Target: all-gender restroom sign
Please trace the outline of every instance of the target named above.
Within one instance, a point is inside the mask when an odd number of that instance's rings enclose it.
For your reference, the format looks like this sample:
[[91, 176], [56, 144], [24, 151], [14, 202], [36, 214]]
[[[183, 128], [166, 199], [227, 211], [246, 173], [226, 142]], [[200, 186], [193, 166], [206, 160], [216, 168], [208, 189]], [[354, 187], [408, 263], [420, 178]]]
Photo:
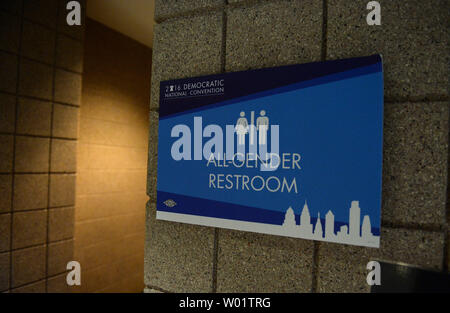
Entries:
[[379, 55], [366, 57], [287, 66], [160, 82], [160, 102], [157, 187], [157, 219], [292, 237], [374, 247], [379, 247], [380, 236], [383, 124], [383, 83], [382, 60]]

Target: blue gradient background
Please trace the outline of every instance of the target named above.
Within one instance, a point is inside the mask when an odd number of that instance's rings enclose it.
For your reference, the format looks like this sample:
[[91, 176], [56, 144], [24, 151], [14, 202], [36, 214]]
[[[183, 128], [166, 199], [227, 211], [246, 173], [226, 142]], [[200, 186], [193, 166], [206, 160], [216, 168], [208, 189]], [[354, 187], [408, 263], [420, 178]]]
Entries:
[[[296, 89], [280, 93], [269, 94], [212, 108], [204, 107], [200, 110], [162, 119], [159, 124], [158, 181], [157, 190], [165, 192], [268, 210], [284, 212], [290, 207], [299, 215], [306, 199], [312, 216], [317, 218], [318, 212], [323, 218], [328, 210], [332, 210], [336, 221], [347, 223], [351, 201], [360, 200], [361, 218], [365, 215], [370, 215], [372, 227], [379, 228], [380, 222], [381, 196], [383, 113], [383, 83], [382, 72], [376, 72], [304, 88]], [[202, 116], [204, 128], [209, 124], [219, 124], [225, 131], [225, 125], [235, 125], [241, 111], [245, 111], [247, 118], [250, 122], [250, 111], [255, 111], [255, 120], [262, 108], [266, 111], [270, 124], [280, 124], [280, 153], [299, 153], [302, 157], [300, 164], [302, 169], [290, 170], [280, 169], [270, 172], [262, 172], [258, 169], [236, 168], [232, 166], [225, 168], [206, 167], [207, 161], [174, 161], [170, 154], [172, 144], [177, 138], [170, 138], [172, 126], [179, 124], [185, 124], [191, 127], [192, 136], [194, 116]], [[289, 182], [296, 177], [299, 194], [278, 192], [217, 189], [208, 189], [209, 173], [270, 176], [285, 177]], [[209, 139], [203, 138], [203, 144]], [[192, 154], [194, 146], [192, 137]]]

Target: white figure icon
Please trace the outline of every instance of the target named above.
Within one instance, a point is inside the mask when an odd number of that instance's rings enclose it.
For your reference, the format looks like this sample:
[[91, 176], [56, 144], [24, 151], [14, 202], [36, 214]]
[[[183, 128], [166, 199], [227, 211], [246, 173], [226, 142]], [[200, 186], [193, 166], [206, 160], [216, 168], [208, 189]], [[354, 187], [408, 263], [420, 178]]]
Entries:
[[245, 117], [245, 112], [242, 111], [240, 114], [241, 117], [237, 120], [237, 125], [236, 123], [235, 129], [238, 136], [238, 144], [240, 145], [244, 145], [245, 143], [245, 136], [247, 133], [249, 128], [247, 119]]
[[257, 118], [256, 125], [257, 130], [259, 133], [259, 142], [260, 146], [261, 144], [265, 145], [267, 140], [267, 133], [269, 126], [269, 118], [266, 116], [264, 115], [266, 114], [265, 110], [261, 110], [260, 112], [260, 116]]

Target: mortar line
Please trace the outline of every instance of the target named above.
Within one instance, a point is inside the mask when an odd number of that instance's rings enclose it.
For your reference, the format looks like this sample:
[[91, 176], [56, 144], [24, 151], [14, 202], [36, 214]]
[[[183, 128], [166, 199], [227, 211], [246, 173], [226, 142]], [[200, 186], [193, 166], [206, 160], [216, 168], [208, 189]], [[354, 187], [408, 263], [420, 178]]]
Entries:
[[[212, 284], [212, 293], [217, 293], [217, 279], [218, 261], [219, 229], [214, 227], [214, 240], [213, 251]], [[225, 73], [226, 57], [226, 43], [227, 21], [227, 16], [225, 7], [228, 3], [228, 1], [224, 1], [225, 5], [222, 12], [222, 27], [221, 58], [221, 73]]]
[[[75, 138], [57, 137], [53, 137], [42, 135], [37, 135], [21, 133], [17, 133], [16, 132], [17, 136], [23, 137], [27, 137], [45, 139], [52, 139], [50, 138], [56, 139], [68, 141], [77, 141], [77, 139]], [[10, 135], [11, 133], [0, 132], [0, 134], [3, 134]]]
[[[13, 249], [12, 251], [14, 252], [16, 251], [20, 251], [35, 248], [45, 246], [46, 244], [45, 242], [41, 242], [43, 243], [34, 244], [30, 246], [27, 246]], [[74, 239], [72, 238], [66, 238], [64, 239], [60, 239], [52, 241], [48, 244], [56, 244], [64, 242], [72, 241]]]
[[[22, 9], [21, 7], [22, 12], [17, 14], [12, 12], [5, 9], [0, 8], [0, 12], [13, 17], [19, 17], [23, 20], [30, 23], [35, 24], [46, 29], [54, 32], [69, 38], [75, 41], [82, 42], [84, 42], [84, 40], [72, 35], [59, 30], [58, 28], [59, 22], [57, 19], [56, 23], [57, 24], [53, 27], [39, 21], [34, 20], [24, 16], [24, 5], [22, 5]], [[59, 8], [56, 9], [59, 10]]]
[[154, 18], [155, 23], [159, 24], [162, 23], [183, 18], [192, 17], [204, 16], [210, 14], [218, 13], [225, 8], [225, 5], [219, 5], [221, 6], [211, 7], [204, 7], [200, 8], [172, 14], [169, 14], [160, 18]]
[[390, 222], [382, 219], [381, 222], [381, 226], [396, 229], [401, 229], [416, 230], [432, 232], [441, 232], [445, 231], [446, 226], [445, 225], [433, 224], [422, 224], [409, 222], [409, 223], [394, 222]]
[[[322, 26], [321, 49], [321, 60], [326, 62], [327, 52], [327, 27], [328, 13], [327, 4], [328, 6], [327, 0], [322, 0]], [[314, 241], [313, 244], [313, 255], [312, 270], [312, 274], [311, 293], [316, 293], [318, 289], [318, 276], [319, 258], [319, 254], [320, 242]]]
[[[48, 67], [53, 67], [53, 62], [51, 63], [27, 56], [20, 54], [20, 57], [24, 59], [25, 60], [40, 64], [40, 65], [44, 65]], [[79, 72], [65, 67], [56, 65], [55, 67], [60, 70], [61, 70], [72, 73], [73, 74], [77, 74], [82, 75], [83, 73], [84, 72]], [[2, 52], [8, 54], [16, 55], [16, 53], [6, 50], [0, 48], [0, 52]], [[55, 37], [55, 41], [57, 40]]]
[[[16, 176], [21, 175], [48, 175], [48, 171], [44, 172], [28, 172], [16, 171], [18, 172], [14, 172], [14, 173]], [[51, 174], [59, 174], [70, 175], [74, 175], [78, 172], [58, 172], [54, 171], [56, 172], [51, 172]], [[12, 173], [10, 172], [0, 172], [0, 175], [9, 175]], [[26, 211], [33, 210], [35, 209], [28, 209], [24, 210], [20, 210], [22, 211]], [[56, 207], [58, 207], [57, 205]], [[38, 209], [37, 207], [36, 209]]]
[[[1, 94], [5, 94], [13, 96], [18, 96], [16, 97], [22, 98], [40, 101], [41, 102], [52, 102], [52, 101], [51, 99], [38, 97], [34, 96], [27, 95], [23, 94], [14, 93], [6, 91], [0, 91]], [[80, 105], [72, 104], [59, 101], [53, 101], [55, 104], [58, 104], [71, 107], [80, 108]], [[9, 54], [21, 57], [21, 58], [26, 59], [17, 54], [8, 52], [8, 54]], [[78, 75], [83, 75], [80, 73], [74, 73]], [[0, 51], [0, 52], [4, 52], [2, 51]]]
[[[47, 210], [47, 207], [41, 207], [39, 208], [31, 209], [19, 210], [15, 210], [14, 213], [17, 214], [32, 212], [37, 212], [45, 210]], [[49, 210], [56, 210], [63, 209], [72, 208], [75, 206], [71, 205], [65, 205], [67, 206], [63, 206], [49, 207]], [[9, 212], [2, 212], [4, 213], [0, 213], [0, 217], [2, 215], [12, 214]], [[127, 214], [123, 214], [121, 215], [125, 215]]]
[[444, 233], [444, 238], [443, 257], [443, 264], [442, 268], [444, 273], [449, 271], [448, 262], [449, 264], [448, 253], [449, 249], [448, 230]]
[[18, 112], [19, 100], [18, 95], [19, 91], [20, 71], [21, 59], [21, 55], [20, 57], [22, 47], [23, 27], [24, 20], [23, 19], [24, 11], [24, 7], [22, 4], [20, 15], [19, 13], [20, 21], [19, 38], [17, 58], [17, 73], [16, 78], [15, 109], [14, 125], [13, 144], [13, 154], [12, 167], [11, 176], [12, 174], [11, 183], [11, 201], [10, 230], [10, 256], [9, 279], [9, 289], [7, 290], [12, 290], [13, 278], [13, 228], [14, 206], [14, 200], [15, 178], [16, 156], [17, 127], [18, 121]]
[[16, 286], [13, 288], [11, 288], [10, 292], [16, 290], [20, 288], [26, 287], [40, 282], [45, 282], [46, 280], [45, 276], [44, 278], [41, 278], [41, 279], [29, 282], [27, 282], [27, 283]]
[[26, 287], [40, 282], [46, 282], [48, 278], [55, 278], [64, 274], [65, 274], [65, 272], [61, 272], [59, 273], [50, 275], [49, 277], [45, 277], [38, 280], [36, 280], [19, 285], [11, 289], [12, 290], [16, 290], [20, 288]]
[[[406, 103], [426, 103], [431, 104], [437, 102], [446, 102], [450, 100], [450, 97], [445, 95], [425, 95], [424, 98], [409, 98], [397, 97], [393, 98], [389, 96], [384, 96], [384, 101], [386, 104], [391, 103], [389, 104]], [[433, 84], [428, 84], [431, 85], [435, 85]]]
[[255, 0], [247, 0], [245, 1], [241, 1], [230, 3], [229, 4], [227, 0], [227, 5], [231, 8], [247, 9], [251, 9], [260, 5], [263, 5], [271, 2], [278, 3], [276, 2], [281, 3], [286, 0], [271, 0], [267, 1]]
[[58, 4], [56, 15], [57, 25], [54, 31], [55, 39], [54, 46], [54, 50], [52, 66], [52, 97], [50, 127], [50, 131], [48, 163], [48, 174], [47, 187], [48, 185], [47, 194], [47, 206], [46, 210], [47, 214], [46, 243], [45, 250], [46, 248], [45, 273], [45, 277], [46, 281], [45, 286], [45, 292], [48, 293], [48, 272], [49, 248], [48, 248], [50, 240], [49, 239], [49, 233], [50, 211], [50, 199], [51, 177], [51, 161], [53, 138], [54, 111], [55, 105], [54, 101], [55, 99], [55, 87], [56, 67], [58, 32], [57, 30], [59, 26], [58, 24], [60, 11]]
[[[443, 267], [442, 267], [444, 272], [448, 272], [449, 270], [449, 248], [450, 250], [449, 243], [449, 237], [448, 239], [449, 230], [450, 208], [449, 198], [450, 192], [450, 167], [448, 163], [450, 159], [450, 145], [448, 145], [447, 150], [447, 196], [446, 200], [445, 221], [444, 246], [443, 251]], [[447, 141], [449, 141], [450, 139], [450, 127], [448, 127], [448, 136]], [[450, 110], [448, 116], [450, 122]]]
[[318, 277], [319, 257], [319, 251], [321, 242], [315, 241], [313, 243], [313, 254], [312, 273], [311, 292], [312, 293], [317, 293], [318, 287]]
[[[227, 13], [225, 8], [222, 13], [222, 37], [221, 48], [222, 52], [221, 59], [221, 72], [224, 73], [225, 73], [226, 67], [226, 50], [227, 30]], [[228, 4], [228, 2], [225, 3]]]
[[160, 291], [163, 293], [173, 293], [173, 292], [162, 288], [157, 286], [146, 284], [145, 283], [145, 287], [149, 289], [152, 289]]
[[322, 20], [322, 42], [321, 57], [322, 61], [325, 61], [327, 56], [327, 42], [328, 22], [328, 0], [323, 0], [322, 5], [323, 5]]
[[218, 228], [214, 228], [214, 237], [213, 256], [213, 260], [212, 279], [212, 293], [217, 293], [217, 280], [218, 260], [218, 255], [219, 235], [219, 230]]

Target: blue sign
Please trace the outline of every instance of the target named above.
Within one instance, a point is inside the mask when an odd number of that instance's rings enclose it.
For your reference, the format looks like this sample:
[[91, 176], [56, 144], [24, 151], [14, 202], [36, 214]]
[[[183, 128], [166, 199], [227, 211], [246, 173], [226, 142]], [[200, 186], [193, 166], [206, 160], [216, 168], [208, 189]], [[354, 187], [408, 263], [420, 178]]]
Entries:
[[374, 247], [379, 247], [380, 235], [383, 128], [383, 77], [381, 56], [374, 56], [271, 68], [160, 82], [160, 96], [157, 195], [157, 219], [300, 238]]

